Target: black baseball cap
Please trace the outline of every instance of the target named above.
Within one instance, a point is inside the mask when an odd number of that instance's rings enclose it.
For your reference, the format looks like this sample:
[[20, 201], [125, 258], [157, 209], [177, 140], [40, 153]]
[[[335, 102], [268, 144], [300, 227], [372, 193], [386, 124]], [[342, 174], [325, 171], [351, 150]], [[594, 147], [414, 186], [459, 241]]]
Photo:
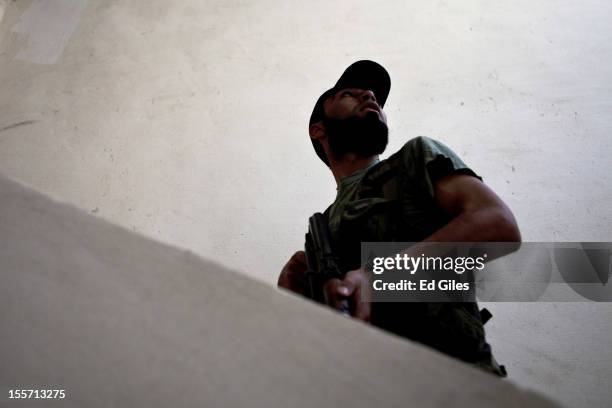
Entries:
[[[374, 94], [379, 105], [383, 108], [387, 99], [390, 89], [391, 84], [390, 77], [386, 69], [376, 62], [369, 60], [360, 60], [350, 65], [340, 77], [334, 86], [323, 93], [318, 99], [313, 109], [309, 122], [309, 127], [314, 123], [319, 122], [324, 117], [324, 103], [327, 98], [342, 89], [347, 88], [357, 88], [371, 90]], [[318, 156], [328, 165], [327, 158], [321, 144], [317, 141], [311, 139]]]

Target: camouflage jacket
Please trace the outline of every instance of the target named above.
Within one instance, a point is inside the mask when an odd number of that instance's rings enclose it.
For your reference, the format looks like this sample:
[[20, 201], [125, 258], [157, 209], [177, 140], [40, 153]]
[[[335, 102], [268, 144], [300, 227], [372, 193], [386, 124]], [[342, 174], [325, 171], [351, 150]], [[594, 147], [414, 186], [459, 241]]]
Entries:
[[[440, 178], [453, 173], [469, 174], [480, 179], [451, 149], [439, 142], [426, 137], [417, 137], [409, 141], [397, 152], [390, 157], [341, 180], [338, 187], [337, 198], [327, 211], [335, 251], [338, 255], [341, 269], [346, 272], [360, 267], [360, 242], [375, 241], [420, 242], [450, 221], [449, 217], [440, 210], [434, 200], [434, 183]], [[496, 363], [486, 341], [482, 318], [476, 303], [381, 303], [372, 303], [372, 324], [407, 338], [420, 342], [452, 356], [481, 367], [500, 376], [505, 376], [505, 370]]]

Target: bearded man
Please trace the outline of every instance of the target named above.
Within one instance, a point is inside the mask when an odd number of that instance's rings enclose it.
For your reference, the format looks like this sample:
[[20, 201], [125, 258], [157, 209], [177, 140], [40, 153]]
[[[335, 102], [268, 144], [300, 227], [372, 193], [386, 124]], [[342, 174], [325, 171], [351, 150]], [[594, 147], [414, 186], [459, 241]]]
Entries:
[[[514, 217], [507, 205], [449, 148], [438, 141], [422, 136], [411, 139], [398, 151], [385, 160], [378, 160], [388, 141], [387, 117], [383, 109], [389, 93], [391, 81], [388, 73], [381, 65], [368, 60], [354, 62], [347, 68], [335, 85], [320, 96], [315, 105], [309, 123], [309, 135], [317, 155], [331, 170], [337, 185], [337, 199], [326, 209], [334, 250], [338, 256], [340, 269], [344, 272], [343, 279], [332, 279], [325, 284], [335, 298], [329, 303], [339, 305], [348, 300], [351, 305], [351, 314], [357, 318], [399, 335], [421, 343], [500, 376], [506, 376], [504, 368], [497, 364], [486, 341], [483, 323], [485, 319], [475, 302], [431, 302], [403, 303], [369, 302], [363, 292], [370, 289], [367, 273], [361, 264], [360, 242], [520, 242], [520, 233]], [[306, 259], [303, 251], [296, 251], [279, 275], [278, 286], [306, 296]]]

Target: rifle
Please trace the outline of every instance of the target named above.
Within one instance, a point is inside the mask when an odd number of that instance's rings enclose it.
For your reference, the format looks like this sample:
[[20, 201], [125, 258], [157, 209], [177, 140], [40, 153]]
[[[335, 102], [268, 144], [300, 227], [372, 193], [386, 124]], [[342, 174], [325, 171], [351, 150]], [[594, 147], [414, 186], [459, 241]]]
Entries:
[[[331, 301], [330, 297], [324, 289], [325, 283], [330, 279], [341, 279], [345, 276], [341, 271], [338, 265], [338, 257], [334, 254], [331, 244], [332, 240], [327, 218], [326, 216], [320, 213], [316, 213], [309, 218], [309, 231], [306, 235], [305, 251], [308, 270], [306, 274], [310, 298], [320, 303], [326, 304], [335, 308]], [[340, 305], [339, 311], [345, 315], [350, 316], [350, 309], [348, 300], [343, 300]]]

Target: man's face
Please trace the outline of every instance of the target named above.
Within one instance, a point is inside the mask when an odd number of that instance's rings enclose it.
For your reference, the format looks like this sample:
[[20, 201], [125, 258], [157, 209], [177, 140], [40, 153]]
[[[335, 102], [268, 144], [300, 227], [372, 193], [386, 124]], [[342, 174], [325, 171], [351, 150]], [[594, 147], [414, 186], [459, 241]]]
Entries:
[[372, 91], [358, 88], [346, 88], [335, 93], [324, 102], [324, 108], [325, 114], [322, 120], [328, 140], [331, 152], [337, 160], [347, 153], [354, 153], [361, 157], [368, 157], [383, 153], [388, 141], [388, 130], [385, 113], [378, 104]]
[[326, 116], [338, 119], [346, 119], [352, 117], [365, 117], [368, 113], [373, 112], [378, 116], [379, 120], [386, 124], [387, 120], [386, 116], [382, 108], [378, 105], [374, 93], [370, 90], [355, 88], [346, 88], [340, 90], [328, 98], [324, 103], [324, 109]]

